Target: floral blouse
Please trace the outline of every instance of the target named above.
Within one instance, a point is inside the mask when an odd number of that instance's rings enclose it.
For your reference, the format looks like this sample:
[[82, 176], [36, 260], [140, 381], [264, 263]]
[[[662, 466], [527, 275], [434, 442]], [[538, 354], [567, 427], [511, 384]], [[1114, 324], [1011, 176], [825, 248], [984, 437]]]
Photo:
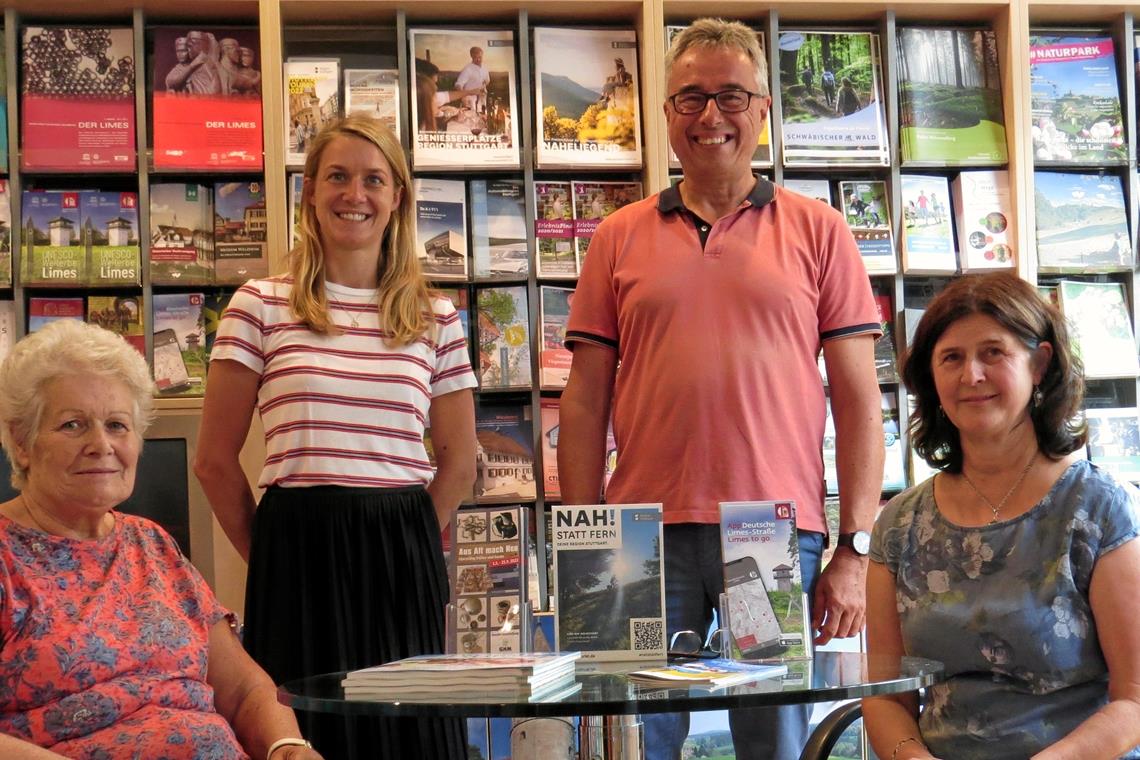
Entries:
[[15, 736], [70, 758], [97, 760], [231, 760], [247, 758], [226, 721], [214, 711], [214, 690], [206, 683], [209, 630], [227, 614], [203, 580], [166, 533], [148, 520], [115, 512], [115, 529], [102, 540], [82, 541], [52, 536], [0, 517], [0, 733]]
[[[1107, 671], [1089, 601], [1090, 580], [1098, 558], [1140, 534], [1140, 492], [1084, 460], [1072, 463], [1040, 502], [1023, 515], [990, 526], [963, 528], [943, 519], [933, 498], [933, 478], [890, 500], [875, 525], [870, 559], [885, 564], [894, 576], [905, 653], [944, 662], [947, 680], [930, 688], [919, 721], [922, 737], [935, 756], [963, 760], [974, 758], [1026, 758], [1060, 739], [1107, 702]], [[1125, 757], [1140, 758], [1136, 749]]]

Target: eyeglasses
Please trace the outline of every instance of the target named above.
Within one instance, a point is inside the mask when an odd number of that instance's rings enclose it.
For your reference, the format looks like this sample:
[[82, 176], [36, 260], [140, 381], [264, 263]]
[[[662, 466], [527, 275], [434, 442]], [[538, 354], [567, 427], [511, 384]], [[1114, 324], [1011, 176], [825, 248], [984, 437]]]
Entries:
[[708, 636], [702, 641], [700, 634], [692, 630], [684, 630], [674, 633], [670, 640], [668, 656], [672, 658], [691, 658], [712, 659], [722, 657], [727, 634], [723, 628], [716, 628], [709, 632]]
[[762, 97], [761, 93], [755, 93], [739, 89], [727, 89], [716, 92], [708, 93], [697, 91], [687, 91], [674, 94], [667, 98], [676, 112], [685, 115], [690, 115], [703, 112], [710, 99], [714, 99], [720, 111], [724, 113], [738, 113], [748, 110], [752, 97]]

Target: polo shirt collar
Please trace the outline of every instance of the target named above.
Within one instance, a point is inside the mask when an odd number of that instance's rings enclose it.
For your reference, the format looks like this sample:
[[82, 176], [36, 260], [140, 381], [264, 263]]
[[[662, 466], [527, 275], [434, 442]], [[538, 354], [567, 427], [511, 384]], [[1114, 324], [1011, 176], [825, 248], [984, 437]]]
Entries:
[[[761, 208], [773, 200], [775, 193], [775, 187], [773, 183], [756, 174], [756, 184], [745, 199], [752, 207]], [[685, 210], [678, 183], [667, 188], [659, 194], [658, 210], [662, 213]]]

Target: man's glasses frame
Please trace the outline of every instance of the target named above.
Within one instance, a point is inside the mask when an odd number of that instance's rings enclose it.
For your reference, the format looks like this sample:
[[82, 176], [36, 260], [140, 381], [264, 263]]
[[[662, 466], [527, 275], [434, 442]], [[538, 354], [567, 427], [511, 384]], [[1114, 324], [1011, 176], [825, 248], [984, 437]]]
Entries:
[[[753, 98], [765, 97], [761, 94], [737, 88], [730, 88], [711, 93], [693, 90], [676, 93], [667, 98], [673, 108], [678, 114], [687, 115], [702, 113], [707, 106], [709, 100], [715, 100], [718, 108], [722, 113], [738, 113], [747, 111]], [[745, 96], [742, 105], [738, 100], [741, 96]]]

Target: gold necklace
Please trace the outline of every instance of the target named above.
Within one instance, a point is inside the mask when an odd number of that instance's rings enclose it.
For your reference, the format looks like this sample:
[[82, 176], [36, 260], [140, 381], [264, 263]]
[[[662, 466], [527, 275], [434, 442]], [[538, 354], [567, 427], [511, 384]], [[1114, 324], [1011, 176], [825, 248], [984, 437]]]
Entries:
[[1016, 489], [1022, 484], [1035, 461], [1037, 457], [1037, 452], [1034, 452], [1017, 479], [1001, 499], [996, 506], [990, 499], [986, 497], [972, 481], [966, 473], [964, 465], [961, 473], [962, 477], [971, 488], [985, 503], [991, 510], [993, 514], [989, 524], [994, 524], [998, 522], [1000, 512]]
[[331, 292], [326, 291], [327, 297], [346, 314], [354, 329], [359, 327], [358, 321], [354, 313], [348, 309], [346, 305], [338, 299], [332, 296]]

